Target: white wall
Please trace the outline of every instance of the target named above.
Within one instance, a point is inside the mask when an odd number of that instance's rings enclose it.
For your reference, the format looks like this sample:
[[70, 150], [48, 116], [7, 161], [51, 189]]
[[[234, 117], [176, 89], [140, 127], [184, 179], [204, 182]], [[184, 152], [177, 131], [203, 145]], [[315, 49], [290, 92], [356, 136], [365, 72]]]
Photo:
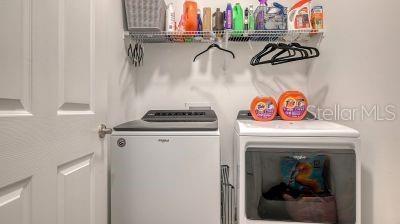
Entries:
[[[322, 45], [322, 56], [315, 61], [308, 75], [309, 63], [294, 63], [275, 67], [269, 65], [257, 67], [249, 66], [249, 60], [264, 45], [253, 45], [253, 50], [246, 44], [229, 45], [230, 49], [236, 52], [237, 59], [231, 59], [229, 55], [225, 57], [223, 53], [215, 51], [200, 58], [198, 62], [192, 63], [193, 56], [208, 46], [203, 44], [158, 44], [146, 45], [144, 66], [137, 69], [131, 67], [127, 61], [122, 36], [122, 5], [118, 3], [110, 6], [109, 27], [110, 59], [109, 98], [109, 123], [113, 125], [139, 118], [149, 109], [183, 109], [186, 102], [209, 102], [218, 114], [222, 139], [223, 163], [231, 164], [232, 156], [233, 126], [238, 110], [248, 108], [252, 98], [257, 95], [271, 95], [277, 98], [282, 90], [297, 89], [305, 92], [313, 102], [328, 106], [337, 102], [350, 106], [373, 102], [382, 103], [396, 103], [396, 86], [399, 81], [396, 71], [394, 55], [399, 46], [395, 46], [398, 33], [398, 17], [393, 10], [400, 4], [393, 0], [386, 0], [378, 3], [370, 1], [349, 1], [342, 0], [324, 2], [327, 14], [328, 31]], [[363, 223], [389, 224], [400, 223], [399, 209], [400, 193], [398, 187], [400, 175], [397, 171], [396, 160], [400, 155], [397, 147], [399, 143], [399, 122], [390, 122], [357, 121], [345, 123], [359, 130], [363, 136], [363, 181], [364, 185], [363, 196]], [[203, 5], [225, 8], [224, 1], [208, 1], [202, 1]], [[241, 5], [247, 5], [251, 2], [256, 6], [256, 1], [241, 1]], [[386, 3], [387, 8], [373, 8]], [[176, 0], [175, 4], [180, 6], [182, 1]], [[284, 0], [284, 4], [291, 5]]]
[[[123, 51], [117, 54], [119, 60], [114, 61], [115, 67], [110, 79], [110, 120], [113, 125], [129, 120], [141, 118], [145, 112], [151, 109], [185, 109], [185, 103], [194, 102], [208, 102], [216, 112], [219, 119], [222, 138], [222, 151], [223, 163], [231, 164], [232, 152], [233, 130], [235, 119], [239, 110], [248, 109], [251, 101], [256, 95], [271, 95], [278, 98], [282, 90], [295, 89], [307, 92], [307, 81], [306, 74], [310, 63], [301, 63], [278, 66], [267, 66], [252, 67], [249, 63], [250, 59], [263, 48], [265, 44], [255, 44], [251, 46], [243, 44], [230, 44], [228, 48], [237, 53], [234, 60], [230, 55], [217, 51], [213, 51], [200, 57], [194, 64], [192, 61], [195, 55], [208, 47], [208, 44], [155, 44], [145, 45], [145, 53], [144, 66], [139, 68], [130, 67]], [[119, 21], [114, 24], [119, 29], [113, 28], [116, 32], [114, 45], [122, 49], [122, 23]], [[209, 1], [203, 1], [203, 5], [225, 8], [226, 4]], [[242, 1], [241, 4], [247, 6], [251, 2], [256, 5], [254, 1]], [[183, 1], [176, 1], [174, 5], [181, 6]]]
[[[314, 64], [309, 77], [309, 92], [314, 104], [319, 104], [329, 108], [339, 103], [342, 107], [359, 107], [363, 105], [379, 104], [383, 107], [388, 104], [396, 105], [397, 116], [400, 116], [399, 108], [398, 94], [400, 78], [398, 53], [400, 49], [398, 43], [400, 32], [399, 15], [396, 9], [400, 7], [400, 2], [395, 0], [371, 1], [352, 1], [340, 0], [338, 1], [326, 1], [328, 30], [321, 46], [322, 55]], [[374, 119], [367, 119], [362, 121], [358, 115], [356, 121], [338, 121], [361, 131], [362, 140], [362, 157], [363, 163], [362, 170], [363, 204], [362, 208], [363, 224], [396, 224], [400, 223], [400, 176], [398, 159], [400, 158], [400, 117], [393, 121], [374, 121]]]

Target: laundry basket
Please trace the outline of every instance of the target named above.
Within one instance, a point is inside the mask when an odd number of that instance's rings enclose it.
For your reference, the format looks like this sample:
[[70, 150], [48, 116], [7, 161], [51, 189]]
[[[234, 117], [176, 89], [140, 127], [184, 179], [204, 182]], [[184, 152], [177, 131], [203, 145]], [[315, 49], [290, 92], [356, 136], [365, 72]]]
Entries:
[[136, 32], [151, 32], [164, 31], [165, 29], [166, 5], [164, 0], [125, 0], [125, 7], [127, 23], [127, 27], [129, 31]]

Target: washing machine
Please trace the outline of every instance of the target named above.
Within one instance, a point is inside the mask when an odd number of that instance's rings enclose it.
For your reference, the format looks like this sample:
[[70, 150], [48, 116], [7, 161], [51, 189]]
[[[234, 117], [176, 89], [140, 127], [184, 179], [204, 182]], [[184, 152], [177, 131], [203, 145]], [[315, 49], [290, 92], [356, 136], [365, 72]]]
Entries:
[[360, 136], [358, 131], [332, 122], [317, 120], [309, 114], [306, 120], [293, 122], [278, 119], [270, 122], [258, 122], [253, 120], [249, 111], [240, 111], [235, 125], [234, 148], [234, 183], [236, 187], [238, 223], [243, 224], [301, 223], [320, 223], [361, 224], [361, 187]]
[[221, 205], [220, 200], [220, 144], [217, 115], [211, 110], [162, 110], [147, 112], [142, 119], [122, 124], [115, 127], [111, 139], [111, 169], [110, 173], [111, 203], [111, 224], [220, 224]]

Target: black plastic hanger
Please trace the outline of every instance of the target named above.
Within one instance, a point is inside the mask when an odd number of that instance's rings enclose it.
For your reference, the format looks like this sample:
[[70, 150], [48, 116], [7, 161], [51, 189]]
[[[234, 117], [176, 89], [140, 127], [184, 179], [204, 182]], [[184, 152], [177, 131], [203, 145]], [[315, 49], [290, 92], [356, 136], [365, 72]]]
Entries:
[[301, 45], [298, 43], [293, 43], [290, 45], [298, 48], [306, 49], [310, 51], [311, 56], [307, 57], [309, 58], [313, 58], [321, 56], [320, 55], [320, 53], [318, 49], [314, 47], [310, 47]]
[[254, 66], [259, 64], [261, 58], [276, 50], [277, 49], [277, 45], [273, 43], [268, 43], [262, 50], [251, 59], [250, 64]]
[[[305, 59], [309, 57], [307, 51], [303, 49], [296, 48], [290, 45], [284, 44], [285, 43], [281, 43], [277, 45], [280, 47], [278, 48], [283, 49], [271, 58], [270, 63], [273, 65], [289, 62], [294, 61], [301, 60]], [[289, 55], [288, 56], [278, 57], [281, 55], [287, 52], [288, 52]], [[300, 56], [296, 57], [293, 57], [297, 55], [296, 52], [300, 52]], [[293, 51], [293, 53], [290, 52]]]
[[193, 58], [193, 62], [195, 62], [197, 58], [208, 51], [212, 48], [216, 48], [222, 51], [224, 51], [231, 54], [233, 58], [235, 58], [235, 54], [231, 51], [220, 47], [218, 44], [214, 43], [212, 44], [205, 50], [196, 55], [194, 59]]
[[306, 50], [306, 55], [302, 55], [302, 57], [288, 58], [278, 58], [276, 57], [270, 60], [272, 61], [271, 63], [272, 65], [276, 65], [291, 62], [296, 61], [313, 58], [318, 57], [320, 54], [318, 49], [313, 47], [311, 47], [303, 46], [298, 43], [293, 43], [288, 46], [290, 46], [294, 49], [296, 50], [300, 50], [305, 51], [304, 49], [306, 49], [310, 51], [311, 55], [308, 54]]
[[[289, 45], [281, 43], [277, 44], [271, 44], [271, 46], [273, 46], [270, 50], [265, 52], [261, 52], [261, 54], [256, 54], [254, 62], [252, 59], [253, 67], [254, 65], [271, 64], [275, 61], [277, 57], [285, 53], [289, 53], [287, 55], [280, 58], [281, 59], [290, 58], [296, 55], [296, 53], [295, 49], [292, 49]], [[274, 51], [278, 49], [281, 49], [281, 51], [274, 55], [271, 59], [264, 61], [260, 61], [261, 58]], [[304, 50], [301, 51], [301, 52], [303, 56], [304, 51], [303, 53]]]

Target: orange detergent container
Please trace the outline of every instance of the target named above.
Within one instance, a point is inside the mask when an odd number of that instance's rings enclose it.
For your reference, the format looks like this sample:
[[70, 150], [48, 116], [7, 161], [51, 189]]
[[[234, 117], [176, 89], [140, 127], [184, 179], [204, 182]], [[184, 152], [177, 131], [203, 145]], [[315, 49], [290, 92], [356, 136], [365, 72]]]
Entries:
[[257, 121], [270, 121], [274, 119], [277, 113], [277, 105], [275, 99], [271, 97], [255, 97], [252, 102], [250, 107], [250, 111], [251, 113], [253, 118]]
[[308, 102], [304, 94], [298, 91], [287, 91], [280, 96], [278, 104], [278, 113], [283, 120], [292, 121], [298, 121], [304, 119], [307, 113]]
[[186, 0], [183, 6], [183, 10], [184, 24], [185, 31], [196, 31], [198, 30], [197, 11], [197, 4], [195, 1], [187, 0]]

